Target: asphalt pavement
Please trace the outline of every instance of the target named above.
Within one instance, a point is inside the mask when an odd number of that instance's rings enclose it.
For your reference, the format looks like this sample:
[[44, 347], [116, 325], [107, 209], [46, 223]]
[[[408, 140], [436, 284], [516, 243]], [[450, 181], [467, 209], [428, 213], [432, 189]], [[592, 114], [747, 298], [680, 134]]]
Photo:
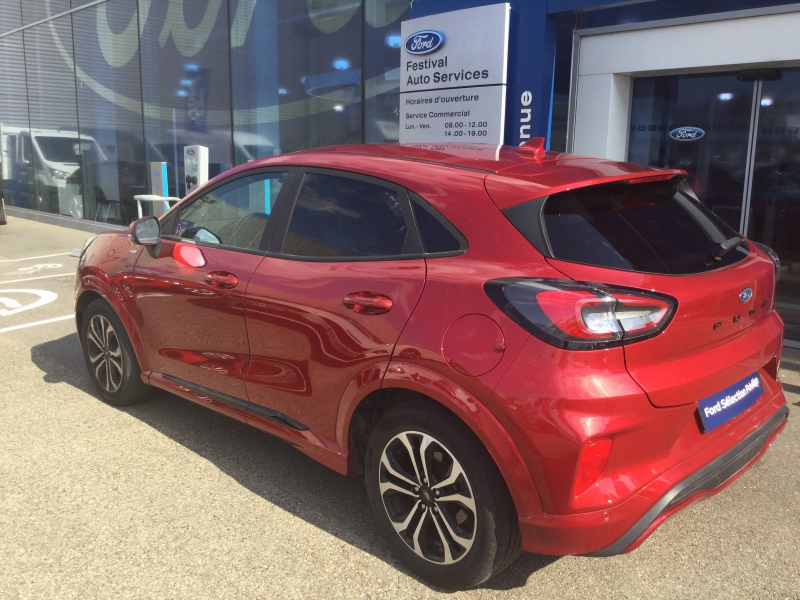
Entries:
[[511, 568], [481, 588], [456, 594], [436, 589], [413, 577], [393, 558], [374, 527], [362, 479], [341, 477], [271, 436], [172, 395], [160, 392], [144, 403], [120, 410], [99, 402], [86, 373], [72, 321], [72, 290], [76, 260], [68, 255], [90, 236], [86, 233], [11, 217], [0, 230], [0, 598], [435, 598], [632, 598], [703, 598], [800, 599], [800, 351], [786, 350], [781, 373], [791, 411], [789, 423], [762, 460], [724, 491], [671, 517], [642, 546], [630, 554], [611, 558], [547, 557], [526, 554]]

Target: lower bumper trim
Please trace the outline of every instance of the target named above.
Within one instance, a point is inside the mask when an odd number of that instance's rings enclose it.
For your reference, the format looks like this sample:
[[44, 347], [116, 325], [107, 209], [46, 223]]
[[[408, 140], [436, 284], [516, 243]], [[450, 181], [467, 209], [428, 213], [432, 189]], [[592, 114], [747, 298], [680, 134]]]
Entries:
[[676, 485], [668, 492], [616, 542], [605, 548], [585, 555], [592, 557], [605, 557], [622, 554], [637, 543], [640, 539], [663, 514], [669, 513], [698, 493], [713, 491], [737, 473], [759, 454], [777, 429], [782, 426], [788, 417], [789, 408], [784, 405], [769, 420], [727, 452]]

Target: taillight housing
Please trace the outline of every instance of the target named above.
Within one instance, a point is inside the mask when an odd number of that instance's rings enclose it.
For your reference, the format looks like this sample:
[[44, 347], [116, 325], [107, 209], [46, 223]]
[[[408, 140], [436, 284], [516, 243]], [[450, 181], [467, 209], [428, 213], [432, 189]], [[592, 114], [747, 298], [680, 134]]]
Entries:
[[535, 336], [556, 347], [571, 350], [592, 350], [612, 347], [653, 337], [663, 331], [675, 313], [677, 301], [669, 296], [635, 289], [567, 280], [510, 278], [489, 281], [483, 286], [490, 299], [514, 321]]
[[587, 441], [583, 446], [579, 457], [573, 489], [573, 495], [577, 496], [591, 488], [600, 477], [604, 471], [609, 458], [613, 442], [611, 438], [599, 438], [593, 440]]
[[772, 261], [775, 268], [776, 282], [780, 278], [780, 274], [781, 266], [779, 257], [775, 251], [771, 248], [762, 243], [754, 242], [752, 243], [757, 247], [766, 253]]

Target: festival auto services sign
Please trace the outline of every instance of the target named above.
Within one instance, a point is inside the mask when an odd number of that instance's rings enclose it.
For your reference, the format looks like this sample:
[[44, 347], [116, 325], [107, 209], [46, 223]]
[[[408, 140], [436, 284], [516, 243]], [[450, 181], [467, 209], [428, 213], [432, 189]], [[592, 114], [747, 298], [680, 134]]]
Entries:
[[406, 21], [401, 24], [402, 47], [401, 60], [400, 142], [477, 142], [499, 144], [503, 142], [508, 49], [509, 3], [505, 3], [455, 11]]

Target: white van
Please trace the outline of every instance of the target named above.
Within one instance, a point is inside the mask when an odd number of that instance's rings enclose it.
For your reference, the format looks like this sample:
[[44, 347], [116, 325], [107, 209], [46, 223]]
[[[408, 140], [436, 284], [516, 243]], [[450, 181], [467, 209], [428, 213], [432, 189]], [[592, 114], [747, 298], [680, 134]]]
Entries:
[[[32, 129], [0, 125], [0, 163], [3, 182], [29, 182], [33, 172], [34, 200], [28, 207], [43, 211], [69, 215], [79, 218], [83, 216], [82, 200], [76, 185], [67, 185], [68, 180], [80, 166], [82, 159], [91, 162], [103, 161], [105, 157], [96, 141], [89, 136], [81, 136], [75, 131]], [[14, 186], [7, 185], [15, 204], [26, 205], [14, 196]]]

